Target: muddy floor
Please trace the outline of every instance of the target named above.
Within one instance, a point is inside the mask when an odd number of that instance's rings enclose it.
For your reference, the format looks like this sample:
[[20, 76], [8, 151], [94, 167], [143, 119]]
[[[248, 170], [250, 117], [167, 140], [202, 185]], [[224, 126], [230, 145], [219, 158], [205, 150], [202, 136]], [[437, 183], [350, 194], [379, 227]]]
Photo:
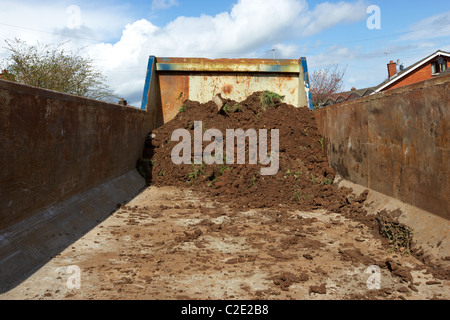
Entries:
[[404, 255], [390, 250], [383, 239], [365, 224], [323, 209], [309, 211], [261, 209], [238, 209], [225, 205], [192, 190], [173, 187], [151, 187], [146, 189], [132, 201], [123, 205], [106, 220], [53, 259], [28, 279], [12, 290], [0, 295], [0, 299], [121, 299], [153, 300], [157, 299], [180, 300], [188, 299], [215, 300], [310, 300], [381, 299], [385, 300], [410, 299], [450, 299], [450, 281], [435, 278], [426, 266], [411, 255]]

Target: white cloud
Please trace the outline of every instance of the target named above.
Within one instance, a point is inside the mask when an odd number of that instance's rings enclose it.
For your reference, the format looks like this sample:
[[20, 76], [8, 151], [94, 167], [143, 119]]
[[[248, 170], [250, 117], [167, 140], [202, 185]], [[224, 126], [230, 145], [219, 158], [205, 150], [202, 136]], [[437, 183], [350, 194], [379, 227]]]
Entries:
[[311, 11], [305, 17], [303, 24], [304, 27], [302, 35], [307, 36], [311, 36], [330, 28], [338, 24], [358, 22], [368, 17], [366, 12], [368, 5], [364, 0], [351, 3], [342, 1], [335, 3], [324, 2], [319, 4]]
[[275, 58], [279, 59], [300, 58], [299, 54], [299, 46], [294, 44], [287, 44], [279, 43], [281, 44], [276, 44], [272, 47], [275, 51]]
[[169, 8], [175, 6], [179, 5], [178, 1], [176, 0], [153, 0], [152, 5], [152, 10], [164, 10]]
[[[109, 6], [96, 5], [86, 1], [54, 1], [44, 0], [39, 2], [28, 0], [19, 1], [9, 0], [2, 0], [1, 10], [3, 15], [0, 24], [0, 68], [6, 67], [10, 52], [6, 50], [5, 40], [17, 38], [22, 40], [31, 45], [38, 43], [45, 44], [49, 43], [54, 44], [66, 42], [65, 50], [77, 51], [82, 47], [89, 47], [79, 53], [84, 54], [90, 46], [103, 41], [115, 41], [122, 34], [124, 25], [133, 20], [123, 14], [127, 6], [121, 5], [109, 4]], [[67, 9], [75, 3], [79, 9], [79, 26], [74, 25], [73, 11]], [[96, 59], [99, 57], [91, 56]]]
[[402, 36], [397, 40], [401, 41], [416, 41], [425, 39], [429, 39], [441, 37], [446, 37], [450, 36], [450, 10], [441, 14], [439, 14], [423, 19], [416, 23], [411, 25], [407, 34]]
[[[31, 38], [42, 37], [46, 34], [56, 33], [63, 28], [74, 28], [73, 21], [74, 16], [79, 14], [79, 21], [80, 25], [90, 29], [94, 36], [101, 36], [100, 39], [104, 39], [114, 34], [120, 33], [124, 25], [129, 22], [129, 18], [125, 17], [121, 12], [125, 7], [112, 5], [108, 7], [101, 6], [93, 7], [86, 1], [77, 1], [78, 5], [74, 5], [67, 1], [52, 2], [48, 1], [25, 1], [3, 0], [6, 6], [2, 8], [2, 23], [20, 27], [16, 30], [23, 36], [28, 36]], [[14, 32], [11, 27], [1, 34]], [[79, 8], [79, 12], [67, 10], [74, 7]], [[29, 31], [25, 33], [20, 31], [21, 28]], [[28, 32], [34, 30], [34, 33]]]

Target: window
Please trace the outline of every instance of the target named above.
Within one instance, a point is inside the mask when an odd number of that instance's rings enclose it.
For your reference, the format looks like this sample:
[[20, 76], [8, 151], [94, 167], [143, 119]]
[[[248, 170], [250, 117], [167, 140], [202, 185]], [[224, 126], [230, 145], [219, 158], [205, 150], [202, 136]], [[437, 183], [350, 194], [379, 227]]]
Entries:
[[444, 72], [446, 70], [447, 66], [447, 65], [445, 58], [443, 62], [439, 64], [440, 70], [440, 72]]
[[441, 56], [437, 59], [438, 60], [431, 63], [431, 70], [432, 74], [437, 74], [443, 72], [447, 69], [447, 63], [446, 59]]

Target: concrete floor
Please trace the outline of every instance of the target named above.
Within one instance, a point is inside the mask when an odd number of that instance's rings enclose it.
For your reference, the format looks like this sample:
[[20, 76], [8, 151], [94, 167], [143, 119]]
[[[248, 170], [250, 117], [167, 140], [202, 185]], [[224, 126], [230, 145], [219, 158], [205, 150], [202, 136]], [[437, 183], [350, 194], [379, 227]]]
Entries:
[[[113, 299], [165, 299], [172, 300], [195, 299], [209, 300], [286, 299], [304, 300], [337, 299], [450, 299], [450, 282], [435, 279], [423, 264], [412, 256], [402, 256], [387, 249], [368, 227], [337, 214], [324, 211], [302, 212], [285, 210], [235, 210], [189, 190], [149, 187], [134, 199], [119, 209], [107, 219], [55, 257], [17, 287], [0, 295], [0, 300]], [[393, 271], [386, 267], [386, 261], [394, 261], [396, 266], [412, 276], [412, 282], [403, 274]]]

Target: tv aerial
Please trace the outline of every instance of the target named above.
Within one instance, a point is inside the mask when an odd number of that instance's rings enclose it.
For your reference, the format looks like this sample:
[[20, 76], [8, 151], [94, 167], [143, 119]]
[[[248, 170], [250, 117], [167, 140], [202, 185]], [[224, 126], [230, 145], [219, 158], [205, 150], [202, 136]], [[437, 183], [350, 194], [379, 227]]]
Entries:
[[400, 72], [404, 70], [404, 67], [400, 60], [401, 59], [397, 59], [397, 65], [399, 68]]

